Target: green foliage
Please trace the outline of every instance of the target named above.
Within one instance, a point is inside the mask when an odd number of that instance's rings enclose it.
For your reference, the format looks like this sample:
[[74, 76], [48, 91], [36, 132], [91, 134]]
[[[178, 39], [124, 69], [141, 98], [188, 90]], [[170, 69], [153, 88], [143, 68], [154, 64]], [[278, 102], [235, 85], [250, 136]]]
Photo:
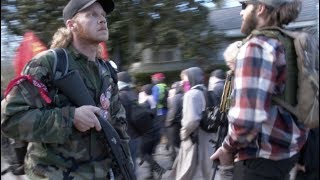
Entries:
[[117, 49], [126, 49], [128, 56], [122, 56], [122, 60], [121, 65], [130, 64], [137, 61], [140, 61], [139, 56], [133, 52], [137, 49], [133, 46], [137, 43], [142, 43], [144, 47], [142, 48], [150, 47], [155, 51], [168, 46], [179, 46], [182, 50], [183, 59], [200, 58], [206, 59], [213, 54], [213, 50], [215, 41], [214, 35], [212, 31], [212, 27], [209, 27], [207, 20], [207, 16], [210, 11], [200, 3], [205, 1], [185, 0], [181, 0], [175, 1], [169, 0], [133, 1], [121, 0], [117, 2], [116, 10], [111, 15], [109, 19], [110, 25], [109, 27], [111, 36], [110, 45], [113, 46], [121, 46]]
[[[150, 47], [156, 50], [168, 45], [179, 46], [182, 50], [183, 59], [198, 58], [206, 59], [210, 54], [214, 54], [213, 52], [215, 41], [214, 35], [212, 32], [212, 27], [208, 27], [207, 16], [209, 12], [208, 8], [204, 7], [201, 3], [209, 0], [198, 1], [194, 0], [117, 0], [115, 3], [115, 10], [108, 16], [108, 25], [110, 33], [110, 38], [107, 43], [109, 52], [111, 58], [118, 62], [120, 67], [126, 67], [132, 63], [140, 60], [139, 52], [134, 51], [136, 43], [141, 43], [145, 47]], [[63, 26], [62, 11], [66, 3], [66, 0], [1, 0], [1, 8], [2, 14], [1, 18], [8, 26], [10, 33], [18, 35], [22, 35], [28, 30], [34, 31], [39, 38], [47, 44], [49, 43], [54, 33], [59, 27]]]
[[9, 32], [16, 35], [23, 35], [26, 31], [30, 30], [34, 31], [39, 38], [45, 43], [48, 44], [52, 36], [57, 28], [63, 26], [62, 13], [63, 8], [66, 2], [65, 0], [5, 0], [1, 0], [1, 20], [5, 22], [8, 27]]

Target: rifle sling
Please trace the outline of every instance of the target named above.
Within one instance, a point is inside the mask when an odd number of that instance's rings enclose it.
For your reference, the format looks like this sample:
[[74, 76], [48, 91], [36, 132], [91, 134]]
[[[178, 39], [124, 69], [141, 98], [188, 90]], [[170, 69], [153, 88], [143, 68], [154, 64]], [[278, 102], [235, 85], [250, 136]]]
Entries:
[[224, 86], [223, 93], [221, 97], [220, 107], [220, 111], [222, 112], [226, 112], [228, 108], [227, 105], [228, 107], [228, 99], [230, 95], [231, 91], [231, 81], [233, 74], [233, 72], [229, 73], [231, 74], [227, 73], [227, 75], [226, 80]]

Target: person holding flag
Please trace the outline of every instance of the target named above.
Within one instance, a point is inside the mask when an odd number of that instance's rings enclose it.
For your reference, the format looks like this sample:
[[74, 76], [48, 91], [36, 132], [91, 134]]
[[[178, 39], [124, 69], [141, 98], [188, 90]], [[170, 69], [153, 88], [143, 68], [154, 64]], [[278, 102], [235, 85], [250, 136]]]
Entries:
[[20, 75], [25, 65], [37, 54], [43, 51], [47, 50], [47, 48], [43, 42], [31, 31], [25, 32], [23, 40], [17, 49], [14, 60], [14, 64], [15, 75], [16, 77]]

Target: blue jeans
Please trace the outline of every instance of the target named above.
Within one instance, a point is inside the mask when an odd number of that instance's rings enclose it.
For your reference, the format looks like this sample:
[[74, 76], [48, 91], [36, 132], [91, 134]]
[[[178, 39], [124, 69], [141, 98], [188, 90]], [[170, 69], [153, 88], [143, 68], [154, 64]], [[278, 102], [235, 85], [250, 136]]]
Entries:
[[140, 137], [135, 138], [131, 139], [130, 138], [129, 145], [131, 155], [134, 165], [134, 171], [136, 168], [136, 160], [138, 153], [140, 141]]

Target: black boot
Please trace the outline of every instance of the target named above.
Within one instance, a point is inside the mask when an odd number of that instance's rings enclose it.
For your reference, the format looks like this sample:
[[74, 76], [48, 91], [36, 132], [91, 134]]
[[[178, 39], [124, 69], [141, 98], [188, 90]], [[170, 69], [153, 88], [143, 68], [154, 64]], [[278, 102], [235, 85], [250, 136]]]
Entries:
[[153, 179], [155, 180], [159, 180], [163, 177], [162, 176], [166, 171], [166, 169], [165, 169], [161, 166], [151, 157], [152, 158], [148, 158], [147, 161], [150, 165], [151, 171], [152, 169]]
[[162, 179], [162, 175], [166, 172], [166, 169], [165, 169], [157, 163], [156, 166], [153, 167], [153, 172], [155, 172], [154, 177], [153, 175], [154, 179], [154, 180], [158, 180]]
[[24, 160], [27, 150], [27, 146], [23, 146], [25, 147], [17, 148], [14, 149], [16, 154], [17, 160], [16, 164], [13, 165], [13, 169], [12, 173], [15, 175], [23, 175], [25, 174], [24, 169]]

